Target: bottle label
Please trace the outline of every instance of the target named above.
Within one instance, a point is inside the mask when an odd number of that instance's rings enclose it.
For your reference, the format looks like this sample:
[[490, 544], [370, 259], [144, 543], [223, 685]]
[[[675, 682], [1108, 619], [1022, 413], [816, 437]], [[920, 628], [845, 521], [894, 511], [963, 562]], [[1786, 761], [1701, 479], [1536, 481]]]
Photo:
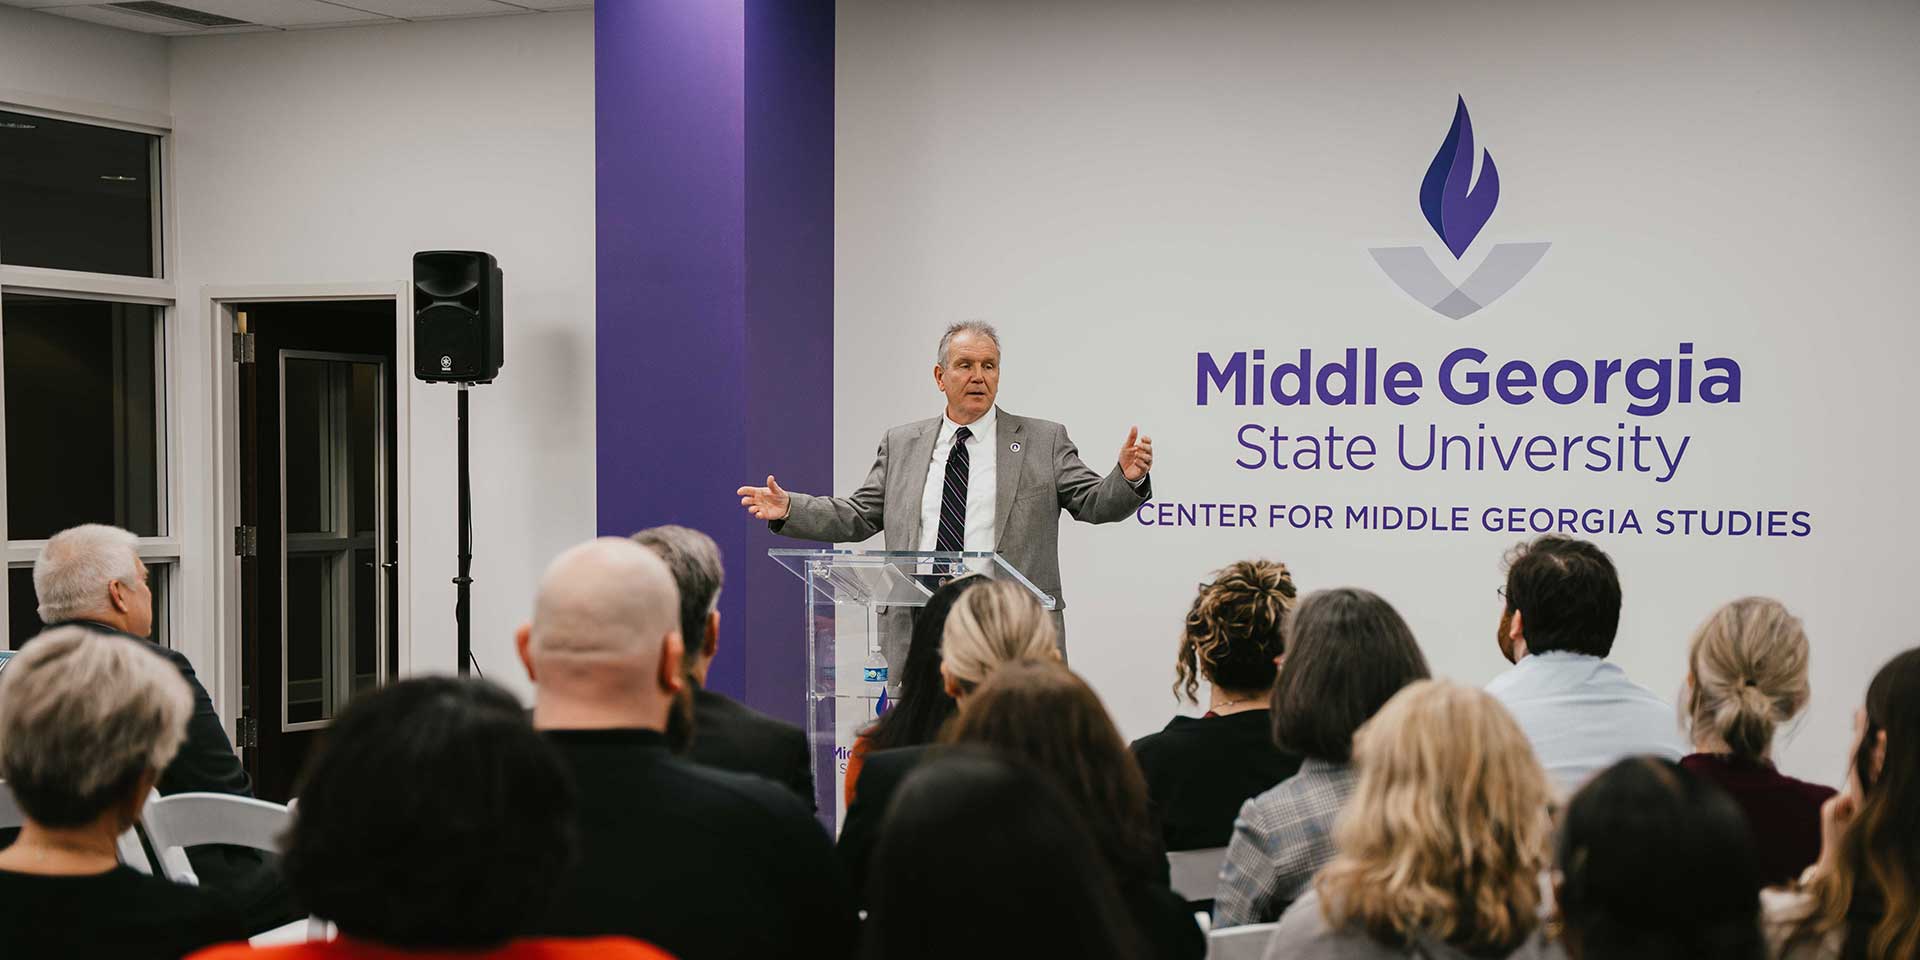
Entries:
[[875, 666], [870, 665], [863, 668], [863, 678], [866, 683], [875, 684], [885, 684], [888, 680], [888, 668], [884, 665]]

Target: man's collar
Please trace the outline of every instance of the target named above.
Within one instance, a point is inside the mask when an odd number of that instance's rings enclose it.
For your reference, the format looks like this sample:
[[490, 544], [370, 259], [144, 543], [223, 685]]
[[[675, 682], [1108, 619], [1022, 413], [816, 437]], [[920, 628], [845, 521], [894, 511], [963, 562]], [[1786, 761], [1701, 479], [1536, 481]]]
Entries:
[[145, 642], [151, 642], [149, 638], [140, 637], [106, 623], [95, 620], [82, 618], [62, 621], [45, 625], [42, 632], [64, 627], [78, 627], [100, 633], [104, 633], [128, 638]]
[[962, 426], [969, 428], [973, 435], [980, 435], [992, 431], [997, 421], [997, 403], [971, 424], [962, 425], [952, 420], [950, 416], [943, 410], [941, 417], [941, 435], [950, 435], [958, 430]]

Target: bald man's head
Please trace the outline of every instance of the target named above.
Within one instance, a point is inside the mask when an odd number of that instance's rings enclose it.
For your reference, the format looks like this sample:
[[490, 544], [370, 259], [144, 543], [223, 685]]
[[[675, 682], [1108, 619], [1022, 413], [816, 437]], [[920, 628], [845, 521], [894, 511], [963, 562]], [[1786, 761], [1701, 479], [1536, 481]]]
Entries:
[[680, 676], [683, 647], [679, 637], [679, 597], [673, 576], [664, 562], [652, 551], [624, 538], [602, 538], [575, 546], [554, 559], [541, 580], [532, 621], [520, 631], [520, 654], [537, 688], [536, 723], [542, 725], [663, 727], [668, 704], [684, 684]]
[[542, 578], [536, 600], [531, 637], [533, 655], [626, 656], [658, 649], [661, 638], [679, 628], [679, 595], [670, 570], [655, 553], [624, 538], [601, 538], [572, 547], [553, 561]]

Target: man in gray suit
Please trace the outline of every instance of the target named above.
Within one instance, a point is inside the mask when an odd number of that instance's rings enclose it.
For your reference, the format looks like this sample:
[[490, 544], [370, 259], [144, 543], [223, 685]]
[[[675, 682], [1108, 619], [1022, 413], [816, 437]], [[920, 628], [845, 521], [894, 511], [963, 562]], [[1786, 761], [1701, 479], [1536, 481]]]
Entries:
[[[996, 331], [986, 323], [968, 322], [951, 325], [941, 339], [932, 376], [947, 400], [944, 415], [888, 429], [866, 482], [849, 497], [822, 497], [784, 491], [770, 474], [766, 486], [739, 487], [742, 505], [779, 535], [832, 543], [861, 541], [884, 529], [886, 550], [996, 551], [1038, 587], [1056, 598], [1055, 621], [1064, 653], [1064, 605], [1058, 556], [1058, 514], [1063, 509], [1079, 520], [1099, 524], [1123, 520], [1151, 496], [1148, 474], [1152, 459], [1151, 439], [1132, 429], [1113, 470], [1102, 477], [1084, 464], [1062, 424], [998, 411], [995, 406], [1000, 369], [1000, 347]], [[896, 613], [885, 629], [882, 648], [895, 678], [904, 666], [909, 631]]]

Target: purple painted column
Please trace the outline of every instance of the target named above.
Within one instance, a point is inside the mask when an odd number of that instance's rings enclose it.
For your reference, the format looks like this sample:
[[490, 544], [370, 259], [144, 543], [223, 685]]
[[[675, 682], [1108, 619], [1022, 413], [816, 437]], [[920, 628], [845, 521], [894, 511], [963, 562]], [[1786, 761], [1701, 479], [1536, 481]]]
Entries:
[[651, 0], [596, 4], [597, 316], [596, 327], [597, 511], [599, 532], [616, 536], [668, 521], [705, 530], [720, 543], [728, 576], [721, 598], [722, 646], [708, 685], [787, 719], [801, 719], [804, 660], [799, 584], [764, 555], [778, 540], [745, 516], [731, 490], [774, 471], [796, 489], [825, 490], [832, 486], [832, 138], [833, 6], [824, 0]]

